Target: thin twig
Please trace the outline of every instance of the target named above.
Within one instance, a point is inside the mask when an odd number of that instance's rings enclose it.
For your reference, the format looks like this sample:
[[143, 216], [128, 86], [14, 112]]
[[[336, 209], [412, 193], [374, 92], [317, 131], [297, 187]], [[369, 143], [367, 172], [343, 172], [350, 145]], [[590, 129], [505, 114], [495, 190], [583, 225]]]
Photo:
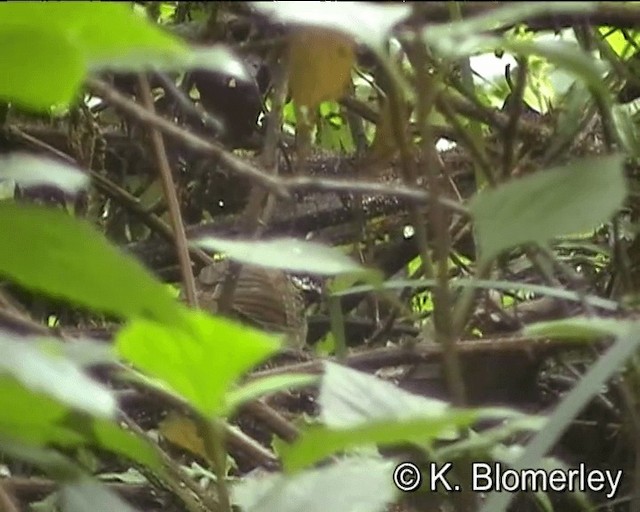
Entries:
[[[435, 251], [436, 265], [435, 274], [438, 284], [433, 293], [434, 307], [434, 318], [436, 330], [436, 341], [442, 344], [444, 348], [443, 363], [447, 385], [455, 405], [463, 407], [466, 402], [466, 392], [460, 363], [455, 344], [455, 328], [453, 322], [451, 294], [448, 275], [448, 258], [451, 242], [445, 212], [440, 203], [435, 203], [430, 211], [431, 224], [435, 232]], [[416, 71], [419, 91], [417, 109], [421, 128], [422, 152], [427, 163], [426, 172], [430, 191], [441, 196], [438, 178], [441, 162], [435, 148], [427, 119], [435, 104], [437, 96], [435, 80], [429, 75], [426, 65], [426, 47], [419, 41], [413, 48], [413, 64]]]
[[[195, 284], [188, 248], [187, 240], [175, 186], [162, 136], [157, 127], [151, 125], [151, 139], [160, 176], [164, 195], [168, 206], [169, 216], [174, 234], [177, 254], [188, 303], [193, 307], [198, 306]], [[155, 110], [150, 86], [146, 77], [141, 73], [138, 79], [142, 103], [149, 112], [155, 114]]]

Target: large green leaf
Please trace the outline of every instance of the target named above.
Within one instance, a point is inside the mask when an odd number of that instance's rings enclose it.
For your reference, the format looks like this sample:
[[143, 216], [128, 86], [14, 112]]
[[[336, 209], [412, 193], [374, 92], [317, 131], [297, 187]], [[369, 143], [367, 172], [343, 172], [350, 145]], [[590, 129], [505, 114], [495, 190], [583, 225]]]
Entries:
[[[42, 376], [32, 376], [27, 380], [24, 375], [37, 368], [41, 358], [32, 354], [25, 354], [20, 361], [10, 360], [17, 366], [24, 365], [24, 369], [14, 369], [15, 377], [3, 370], [0, 375], [0, 451], [17, 444], [34, 447], [41, 447], [53, 445], [65, 447], [92, 445], [124, 456], [150, 467], [158, 467], [159, 461], [157, 455], [148, 442], [121, 428], [114, 419], [105, 417], [105, 390], [100, 389], [99, 384], [80, 377], [75, 383], [76, 399], [71, 399], [70, 380], [78, 375], [73, 372], [67, 376], [61, 376], [59, 371], [65, 369], [62, 365], [54, 371], [49, 367], [43, 367]], [[90, 404], [90, 394], [97, 389], [96, 404]], [[51, 389], [44, 389], [47, 383]]]
[[379, 459], [351, 458], [327, 466], [307, 471], [294, 476], [270, 475], [260, 478], [246, 479], [234, 488], [233, 496], [234, 502], [245, 512], [325, 512], [331, 510], [342, 510], [370, 512], [383, 511], [394, 498], [397, 492], [393, 484], [393, 463]]
[[157, 282], [139, 262], [121, 253], [85, 222], [72, 218], [64, 212], [32, 205], [18, 205], [14, 203], [2, 203], [0, 207], [0, 232], [4, 236], [0, 248], [0, 274], [28, 288], [90, 308], [111, 313], [127, 318], [145, 316], [169, 323], [181, 322], [182, 315], [178, 304], [161, 283]]
[[116, 401], [112, 394], [107, 388], [93, 380], [87, 375], [75, 364], [67, 358], [45, 352], [35, 347], [32, 340], [12, 340], [0, 332], [0, 375], [10, 375], [32, 391], [42, 393], [56, 399], [60, 403], [95, 416], [110, 418], [115, 416], [116, 408]]
[[143, 320], [134, 321], [122, 330], [116, 338], [116, 347], [120, 355], [151, 376], [162, 380], [206, 415], [220, 413], [225, 407], [225, 393], [238, 378], [258, 363], [279, 349], [280, 344], [275, 337], [222, 318], [215, 318], [201, 311], [188, 311], [189, 329], [173, 329], [165, 325]]
[[622, 204], [626, 195], [626, 190], [621, 155], [576, 160], [564, 167], [554, 168], [509, 182], [497, 188], [480, 192], [470, 203], [470, 209], [475, 220], [479, 241], [481, 257], [487, 261], [504, 250], [521, 244], [533, 242], [543, 244], [558, 236], [587, 231], [595, 228], [600, 224], [609, 220]]
[[313, 426], [305, 430], [298, 441], [290, 446], [282, 446], [281, 451], [284, 465], [287, 470], [293, 472], [319, 461], [334, 453], [366, 445], [387, 445], [411, 442], [419, 444], [430, 443], [436, 440], [454, 440], [458, 438], [458, 429], [469, 425], [480, 418], [492, 419], [521, 418], [521, 414], [512, 410], [495, 408], [456, 410], [443, 401], [411, 394], [373, 376], [331, 363], [326, 363], [318, 401], [321, 412], [320, 419], [324, 426]]
[[[84, 2], [62, 2], [35, 4], [24, 2], [9, 3], [0, 5], [0, 33], [12, 27], [39, 31], [48, 30], [69, 41], [84, 55], [89, 65], [116, 65], [127, 61], [133, 63], [132, 58], [140, 65], [152, 65], [157, 61], [163, 62], [171, 58], [179, 58], [186, 55], [186, 49], [180, 41], [135, 12], [130, 6], [122, 3], [100, 3]], [[57, 50], [55, 47], [48, 50], [53, 54]]]
[[65, 405], [42, 393], [29, 390], [14, 378], [0, 375], [0, 427], [0, 440], [7, 440], [11, 443], [17, 441], [28, 445], [43, 446], [50, 443], [54, 443], [64, 446], [72, 446], [80, 444], [84, 440], [82, 436], [65, 425], [63, 421], [69, 410]]
[[[10, 102], [14, 102], [24, 107], [39, 110], [46, 110], [53, 105], [64, 105], [69, 104], [79, 89], [85, 70], [84, 58], [80, 50], [66, 37], [49, 29], [40, 30], [29, 27], [4, 27], [0, 26], [0, 47], [4, 48], [0, 55], [0, 99]], [[2, 7], [8, 4], [2, 4], [0, 8], [0, 18], [2, 15]]]
[[369, 445], [389, 445], [410, 443], [423, 444], [430, 443], [436, 439], [441, 439], [443, 434], [448, 437], [452, 427], [466, 427], [472, 424], [477, 418], [473, 410], [451, 410], [430, 418], [426, 415], [419, 419], [413, 419], [390, 421], [380, 421], [372, 422], [355, 427], [338, 429], [314, 426], [305, 429], [299, 439], [292, 445], [285, 445], [280, 449], [284, 467], [287, 471], [293, 473], [322, 460], [333, 454], [342, 452], [346, 450]]
[[37, 110], [46, 110], [54, 104], [66, 105], [70, 103], [79, 89], [88, 69], [119, 68], [139, 70], [168, 65], [175, 66], [189, 56], [186, 49], [178, 40], [137, 14], [126, 4], [87, 2], [50, 2], [44, 3], [14, 2], [0, 4], [0, 45], [3, 49], [0, 59], [0, 98]]

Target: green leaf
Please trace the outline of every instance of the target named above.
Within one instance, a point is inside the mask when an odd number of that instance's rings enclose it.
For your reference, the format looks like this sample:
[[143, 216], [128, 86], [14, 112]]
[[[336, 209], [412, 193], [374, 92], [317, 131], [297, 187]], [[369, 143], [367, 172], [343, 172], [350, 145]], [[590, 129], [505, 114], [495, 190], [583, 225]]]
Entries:
[[180, 306], [161, 283], [157, 282], [141, 264], [131, 257], [126, 256], [110, 244], [96, 231], [85, 222], [72, 218], [64, 212], [33, 205], [18, 205], [14, 203], [2, 203], [0, 207], [0, 232], [7, 234], [18, 232], [20, 236], [5, 236], [0, 248], [0, 273], [24, 287], [100, 311], [106, 311], [125, 318], [149, 316], [158, 321], [174, 324], [183, 322]]
[[61, 508], [64, 512], [85, 512], [89, 510], [93, 512], [111, 512], [115, 511], [124, 512], [136, 512], [136, 510], [123, 500], [114, 492], [110, 490], [103, 484], [88, 478], [64, 485], [60, 490], [60, 497], [59, 501]]
[[133, 71], [172, 65], [188, 57], [188, 52], [180, 41], [134, 13], [128, 5], [113, 3], [71, 2], [41, 3], [17, 2], [0, 4], [0, 46], [3, 50], [0, 60], [2, 75], [0, 82], [0, 98], [36, 110], [46, 110], [55, 105], [68, 105], [74, 98], [88, 69], [119, 68]]
[[[516, 445], [507, 446], [499, 444], [491, 448], [491, 457], [506, 466], [510, 467], [512, 463], [524, 450], [522, 446]], [[572, 467], [556, 457], [546, 457], [541, 459], [538, 468], [543, 470], [547, 475], [553, 471], [559, 469], [566, 473]], [[578, 506], [577, 510], [582, 510], [587, 511], [593, 508], [586, 492], [577, 489], [568, 494]], [[545, 506], [540, 510], [555, 511], [548, 495], [539, 491], [533, 494], [540, 503], [538, 504]]]
[[611, 318], [591, 317], [575, 317], [566, 319], [553, 321], [541, 322], [525, 326], [524, 333], [528, 335], [569, 339], [575, 339], [581, 341], [592, 341], [603, 337], [621, 335], [629, 327], [618, 319]]
[[[72, 447], [91, 445], [125, 456], [148, 467], [157, 468], [161, 465], [158, 457], [148, 441], [138, 438], [132, 433], [123, 429], [113, 420], [99, 417], [93, 418], [69, 409], [66, 403], [62, 403], [51, 397], [53, 392], [32, 391], [13, 378], [0, 375], [0, 407], [3, 412], [0, 416], [0, 451], [6, 452], [8, 446], [25, 445], [26, 453], [16, 454], [22, 458], [28, 455], [28, 447], [43, 447], [53, 445], [64, 447]], [[79, 387], [87, 384], [83, 381], [78, 381], [77, 392], [85, 396], [96, 384], [85, 391]], [[77, 410], [86, 410], [86, 404], [82, 402]], [[56, 463], [42, 459], [43, 464]], [[55, 381], [49, 381], [52, 387], [56, 386]], [[34, 457], [39, 457], [38, 453], [34, 453]]]
[[316, 27], [340, 32], [359, 42], [366, 44], [372, 49], [382, 53], [391, 29], [409, 16], [411, 9], [408, 5], [384, 5], [369, 3], [350, 2], [332, 3], [314, 3], [295, 1], [285, 3], [251, 2], [252, 6], [259, 12], [282, 22], [297, 25]]
[[194, 244], [209, 250], [224, 252], [232, 259], [245, 263], [266, 267], [277, 268], [285, 270], [325, 275], [331, 275], [355, 272], [364, 272], [364, 268], [352, 259], [335, 249], [313, 242], [306, 242], [290, 238], [284, 238], [261, 241], [247, 240], [231, 240], [208, 236], [197, 239]]
[[457, 428], [468, 425], [478, 417], [476, 410], [459, 411], [451, 409], [448, 403], [411, 394], [373, 376], [331, 363], [326, 363], [318, 401], [321, 411], [320, 420], [326, 427], [313, 427], [303, 433], [299, 441], [292, 446], [283, 447], [283, 463], [288, 470], [294, 471], [318, 461], [335, 452], [346, 448], [379, 443], [389, 444], [403, 442], [429, 442], [436, 438], [450, 440], [458, 438]]
[[0, 409], [2, 413], [0, 417], [0, 439], [9, 443], [18, 442], [34, 446], [44, 446], [51, 443], [55, 443], [64, 446], [73, 446], [82, 442], [82, 436], [64, 425], [63, 421], [68, 412], [67, 407], [46, 395], [34, 392], [26, 388], [19, 382], [13, 378], [0, 375]]
[[329, 510], [344, 510], [374, 512], [382, 512], [394, 498], [397, 492], [393, 484], [393, 462], [378, 459], [352, 458], [335, 463], [328, 466], [304, 472], [294, 476], [270, 475], [258, 478], [247, 478], [233, 489], [233, 501], [245, 512], [325, 512]]
[[115, 422], [98, 419], [91, 421], [91, 428], [87, 435], [87, 440], [99, 447], [105, 450], [124, 456], [149, 468], [153, 468], [157, 470], [161, 469], [161, 461], [156, 451], [149, 440], [140, 438], [135, 435], [131, 432], [122, 428]]
[[534, 415], [511, 418], [507, 421], [503, 421], [497, 426], [477, 433], [473, 431], [469, 431], [469, 435], [454, 442], [438, 447], [435, 452], [439, 460], [453, 460], [459, 458], [465, 454], [472, 455], [477, 458], [479, 454], [485, 454], [491, 451], [499, 442], [512, 440], [515, 436], [524, 432], [538, 431], [546, 424], [547, 418], [543, 416], [535, 416]]
[[28, 389], [37, 393], [41, 393], [57, 400], [59, 403], [94, 416], [109, 418], [115, 416], [116, 408], [116, 401], [109, 389], [98, 383], [85, 374], [78, 366], [66, 358], [44, 352], [33, 345], [33, 340], [23, 339], [17, 341], [10, 339], [0, 332], [0, 375], [7, 375], [13, 377]]
[[551, 169], [509, 182], [495, 189], [481, 191], [470, 203], [470, 209], [476, 223], [482, 259], [489, 260], [504, 250], [525, 243], [545, 244], [555, 237], [592, 229], [605, 222], [621, 207], [626, 195], [626, 190], [621, 155], [576, 160], [567, 166]]
[[88, 176], [79, 169], [52, 159], [39, 157], [31, 154], [15, 152], [0, 158], [0, 180], [11, 179], [22, 186], [50, 185], [61, 189], [69, 193], [74, 194], [88, 187], [90, 181]]
[[[164, 62], [187, 55], [186, 47], [176, 38], [149, 21], [143, 16], [137, 15], [128, 5], [115, 3], [69, 2], [46, 3], [41, 5], [24, 2], [0, 5], [0, 32], [15, 27], [39, 31], [47, 30], [73, 43], [77, 50], [82, 52], [88, 65], [117, 66], [124, 63], [138, 68], [151, 66], [157, 62]], [[54, 54], [57, 48], [48, 48], [49, 53]]]
[[365, 445], [411, 443], [422, 444], [440, 440], [452, 441], [459, 438], [458, 429], [469, 426], [478, 419], [500, 420], [509, 419], [521, 420], [523, 415], [517, 411], [501, 408], [492, 408], [457, 410], [452, 408], [444, 401], [414, 395], [370, 375], [331, 363], [326, 363], [318, 403], [321, 409], [320, 420], [325, 426], [313, 426], [305, 430], [295, 444], [281, 447], [283, 463], [287, 471], [294, 472], [319, 461], [336, 452]]
[[8, 439], [0, 433], [0, 449], [2, 450], [3, 456], [22, 461], [37, 467], [60, 480], [76, 478], [82, 474], [80, 468], [73, 462], [56, 450], [49, 448], [43, 448], [21, 443], [13, 439]]
[[441, 416], [449, 409], [449, 404], [443, 401], [415, 395], [402, 390], [396, 386], [373, 376], [332, 363], [326, 363], [318, 400], [321, 422], [330, 427], [337, 428], [345, 428], [362, 425], [372, 421], [403, 420], [429, 417], [433, 418]]
[[578, 3], [560, 2], [522, 2], [518, 4], [512, 4], [492, 9], [488, 13], [452, 23], [444, 23], [437, 25], [429, 25], [423, 32], [423, 36], [428, 44], [433, 46], [440, 52], [459, 56], [470, 55], [468, 47], [475, 44], [468, 44], [483, 34], [504, 26], [516, 24], [540, 15], [582, 13], [588, 13], [594, 11], [597, 7], [597, 2], [582, 2]]
[[[2, 74], [0, 81], [0, 99], [17, 104], [25, 108], [44, 111], [55, 105], [68, 105], [76, 95], [84, 75], [84, 61], [81, 51], [67, 38], [47, 28], [41, 30], [28, 27], [7, 27], [0, 24], [0, 46], [3, 50], [0, 56], [0, 70]], [[3, 8], [9, 4], [3, 4], [0, 8], [0, 17], [3, 17]]]
[[453, 427], [466, 427], [472, 424], [477, 418], [475, 412], [470, 410], [450, 410], [445, 413], [430, 417], [425, 414], [419, 419], [372, 421], [358, 426], [337, 429], [318, 426], [309, 427], [302, 432], [300, 438], [292, 445], [286, 445], [281, 448], [281, 455], [284, 467], [287, 472], [293, 473], [322, 460], [331, 455], [348, 449], [370, 445], [388, 445], [409, 443], [424, 444], [447, 436]]
[[531, 41], [515, 39], [511, 39], [503, 42], [503, 48], [516, 54], [525, 55], [538, 55], [545, 58], [559, 67], [580, 77], [591, 87], [599, 90], [603, 94], [609, 94], [607, 86], [603, 79], [606, 68], [604, 62], [596, 59], [584, 51], [577, 44], [564, 41]]
[[[620, 308], [617, 302], [592, 295], [583, 296], [573, 291], [547, 286], [520, 282], [496, 280], [466, 279], [462, 278], [449, 281], [449, 286], [453, 288], [464, 288], [491, 289], [518, 292], [522, 291], [545, 296], [554, 297], [564, 300], [580, 303], [585, 302], [590, 305], [611, 311], [616, 311]], [[396, 279], [387, 281], [380, 285], [359, 285], [331, 292], [333, 296], [345, 296], [371, 292], [379, 289], [432, 288], [439, 286], [438, 280], [433, 279]]]
[[[189, 55], [187, 48], [179, 39], [150, 22], [144, 17], [135, 14], [126, 4], [112, 3], [95, 4], [87, 1], [79, 13], [76, 6], [73, 15], [77, 21], [72, 23], [79, 45], [86, 51], [87, 59], [90, 69], [116, 68], [130, 71], [174, 66]], [[109, 27], [109, 31], [102, 28]]]
[[120, 331], [116, 339], [116, 348], [119, 354], [143, 371], [162, 380], [206, 415], [216, 414], [223, 410], [225, 394], [230, 387], [244, 373], [279, 349], [280, 344], [275, 337], [222, 318], [214, 317], [200, 311], [187, 311], [189, 330], [171, 328], [165, 325], [140, 319], [133, 322]]
[[226, 414], [230, 414], [241, 405], [246, 402], [260, 398], [262, 396], [289, 389], [304, 387], [313, 385], [318, 381], [320, 377], [316, 375], [298, 374], [285, 374], [283, 375], [275, 375], [258, 379], [246, 384], [235, 390], [229, 392], [225, 398], [226, 402]]
[[[572, 421], [585, 407], [594, 396], [600, 392], [607, 381], [614, 375], [619, 373], [628, 359], [637, 352], [640, 341], [640, 323], [636, 322], [619, 320], [614, 328], [617, 335], [614, 345], [609, 348], [582, 377], [579, 382], [562, 400], [556, 407], [545, 426], [539, 431], [527, 445], [522, 455], [512, 463], [512, 468], [519, 471], [525, 468], [537, 467], [545, 454], [553, 447]], [[510, 500], [508, 493], [491, 493], [481, 509], [482, 512], [492, 512], [496, 510], [505, 510]]]

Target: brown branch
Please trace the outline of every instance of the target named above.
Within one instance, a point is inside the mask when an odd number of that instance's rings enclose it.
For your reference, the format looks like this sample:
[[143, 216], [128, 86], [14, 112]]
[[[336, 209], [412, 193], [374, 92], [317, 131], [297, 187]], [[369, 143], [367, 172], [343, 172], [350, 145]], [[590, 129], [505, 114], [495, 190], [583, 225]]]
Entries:
[[[218, 157], [223, 165], [228, 166], [230, 170], [246, 177], [279, 197], [288, 198], [291, 192], [298, 190], [316, 190], [320, 192], [349, 192], [401, 197], [414, 202], [424, 202], [435, 199], [427, 191], [417, 191], [407, 187], [390, 186], [376, 182], [353, 182], [315, 178], [300, 177], [286, 179], [266, 173], [258, 168], [234, 155], [215, 143], [206, 140], [190, 132], [155, 114], [149, 112], [101, 80], [91, 78], [86, 81], [90, 88], [95, 93], [141, 122], [155, 127], [164, 133], [188, 145], [195, 150]], [[457, 213], [467, 213], [462, 206], [442, 198], [435, 198]], [[475, 115], [493, 119], [490, 113], [479, 113], [465, 102], [461, 106], [470, 109]], [[504, 119], [498, 118], [497, 124], [506, 124], [506, 115]]]
[[[344, 361], [345, 365], [355, 369], [374, 371], [381, 368], [403, 365], [425, 363], [438, 361], [443, 357], [444, 348], [441, 344], [430, 342], [421, 342], [414, 345], [386, 347], [365, 350], [348, 355]], [[575, 347], [575, 341], [549, 338], [516, 335], [512, 337], [502, 337], [466, 340], [460, 340], [455, 343], [456, 351], [462, 356], [483, 353], [525, 352], [529, 354], [533, 352], [544, 352], [551, 349], [559, 349]], [[305, 373], [317, 375], [323, 373], [324, 364], [322, 360], [312, 360], [255, 372], [248, 379], [252, 380], [290, 373]]]
[[264, 187], [268, 190], [282, 197], [288, 197], [288, 192], [279, 179], [266, 173], [249, 163], [236, 156], [217, 143], [211, 142], [184, 129], [156, 114], [147, 110], [122, 94], [104, 81], [94, 78], [88, 78], [86, 83], [94, 94], [103, 98], [114, 106], [148, 126], [154, 127], [166, 134], [186, 144], [196, 151], [211, 155], [219, 159], [221, 163], [237, 173]]
[[[187, 300], [190, 305], [197, 308], [198, 304], [194, 277], [189, 256], [188, 245], [176, 190], [162, 135], [156, 126], [151, 125], [151, 140], [161, 180], [164, 195], [167, 202], [170, 220], [175, 238], [175, 243]], [[141, 98], [143, 105], [150, 113], [155, 114], [155, 109], [149, 83], [145, 75], [140, 74], [138, 80]]]
[[[137, 198], [101, 174], [91, 169], [80, 168], [81, 171], [87, 173], [92, 179], [99, 190], [117, 202], [138, 218], [153, 231], [157, 232], [170, 243], [176, 243], [172, 228], [159, 217], [145, 209]], [[9, 134], [24, 141], [34, 147], [42, 150], [72, 165], [76, 165], [76, 161], [70, 156], [47, 143], [27, 133], [16, 127], [7, 127]], [[203, 251], [196, 247], [189, 247], [190, 255], [203, 265], [209, 265], [213, 260]]]

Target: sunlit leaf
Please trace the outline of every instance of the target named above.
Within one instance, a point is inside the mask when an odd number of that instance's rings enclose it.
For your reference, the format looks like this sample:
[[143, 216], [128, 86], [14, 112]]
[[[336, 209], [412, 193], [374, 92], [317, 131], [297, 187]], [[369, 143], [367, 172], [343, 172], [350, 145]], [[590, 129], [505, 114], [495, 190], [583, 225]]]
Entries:
[[189, 311], [187, 318], [190, 329], [174, 329], [158, 323], [142, 320], [133, 321], [119, 333], [116, 339], [116, 349], [121, 356], [152, 377], [160, 378], [207, 416], [223, 410], [225, 393], [236, 380], [254, 366], [279, 349], [280, 344], [277, 338], [222, 318], [215, 318], [201, 311]]
[[480, 192], [469, 205], [476, 224], [482, 258], [490, 259], [506, 249], [530, 242], [544, 244], [558, 236], [589, 230], [608, 220], [620, 207], [626, 195], [621, 155], [576, 160], [563, 167], [551, 169], [509, 182], [497, 188]]
[[[81, 51], [66, 38], [48, 29], [40, 30], [28, 27], [8, 27], [0, 25], [0, 45], [4, 50], [0, 56], [0, 68], [2, 75], [0, 82], [0, 99], [34, 110], [46, 110], [51, 106], [60, 104], [65, 105], [70, 103], [79, 89], [84, 73], [84, 59]], [[2, 10], [7, 4], [1, 4], [0, 9], [0, 17], [3, 17]]]
[[[449, 286], [453, 288], [470, 288], [502, 290], [511, 292], [518, 291], [527, 292], [539, 295], [554, 297], [567, 301], [578, 302], [585, 302], [590, 305], [611, 311], [616, 311], [620, 308], [617, 302], [593, 295], [584, 296], [573, 291], [554, 287], [514, 281], [469, 279], [458, 279], [450, 281]], [[427, 288], [433, 288], [439, 286], [438, 281], [434, 279], [393, 279], [385, 282], [381, 285], [361, 285], [341, 288], [331, 292], [336, 296], [345, 296], [371, 292], [380, 289]]]
[[119, 362], [111, 344], [107, 344], [102, 341], [87, 339], [77, 338], [62, 340], [53, 338], [37, 339], [36, 347], [49, 354], [61, 356], [81, 368], [102, 364], [104, 365], [109, 364], [114, 365]]
[[273, 239], [264, 241], [246, 240], [231, 240], [208, 236], [197, 239], [194, 243], [198, 246], [210, 250], [225, 252], [230, 258], [244, 263], [287, 270], [326, 275], [338, 274], [352, 272], [361, 272], [365, 270], [359, 264], [339, 251], [330, 247], [313, 242], [309, 242], [288, 238]]
[[459, 438], [458, 429], [468, 426], [478, 419], [494, 419], [521, 418], [522, 414], [513, 410], [501, 408], [491, 408], [458, 410], [451, 407], [447, 402], [411, 394], [373, 376], [331, 363], [326, 363], [318, 401], [321, 410], [320, 419], [322, 426], [312, 426], [303, 430], [300, 437], [293, 445], [284, 446], [280, 449], [285, 468], [291, 472], [298, 471], [335, 453], [368, 445], [390, 445], [404, 443], [424, 444], [439, 440], [453, 441]]
[[563, 41], [530, 41], [513, 39], [503, 43], [504, 48], [514, 53], [524, 55], [537, 55], [545, 58], [562, 69], [582, 78], [592, 89], [599, 89], [606, 94], [608, 90], [603, 79], [604, 74], [607, 68], [604, 62], [593, 58], [576, 44]]
[[[26, 447], [41, 447], [53, 445], [63, 447], [75, 447], [91, 445], [125, 456], [149, 467], [159, 467], [159, 460], [148, 441], [138, 438], [130, 432], [122, 429], [114, 420], [102, 417], [93, 417], [77, 412], [88, 410], [86, 403], [82, 403], [74, 410], [69, 407], [73, 405], [65, 394], [63, 402], [57, 401], [55, 390], [46, 392], [29, 389], [13, 378], [0, 375], [0, 408], [3, 412], [0, 416], [0, 450], [7, 453], [7, 442], [10, 446], [22, 444]], [[84, 398], [97, 384], [84, 390], [76, 389], [80, 397]], [[50, 387], [57, 387], [55, 381], [49, 380]], [[86, 386], [86, 381], [78, 380], [79, 386]], [[88, 412], [92, 413], [99, 407], [95, 406]], [[24, 452], [20, 458], [29, 454]]]
[[382, 51], [392, 28], [403, 20], [410, 14], [411, 8], [407, 5], [387, 5], [364, 2], [343, 2], [337, 3], [292, 1], [284, 3], [250, 2], [257, 11], [283, 22], [295, 25], [309, 26], [341, 32], [356, 41], [366, 44], [375, 50]]
[[233, 501], [245, 512], [322, 512], [329, 510], [360, 510], [370, 512], [382, 512], [394, 498], [396, 491], [391, 476], [393, 472], [393, 462], [367, 458], [343, 460], [324, 467], [307, 471], [294, 476], [270, 475], [257, 478], [248, 478], [233, 488]]
[[[142, 59], [146, 56], [146, 65], [151, 65], [156, 58], [161, 61], [186, 55], [186, 48], [180, 41], [143, 17], [136, 14], [128, 5], [115, 3], [71, 2], [61, 2], [38, 4], [16, 2], [0, 5], [0, 33], [12, 26], [29, 28], [37, 31], [48, 30], [62, 38], [67, 38], [85, 57], [88, 64], [95, 65], [117, 65], [118, 63], [138, 61], [138, 65], [142, 64]], [[48, 49], [53, 55], [58, 48], [53, 47]]]
[[89, 177], [79, 169], [58, 161], [25, 153], [12, 153], [0, 158], [0, 179], [12, 179], [18, 184], [26, 187], [40, 185], [50, 185], [61, 189], [71, 194], [87, 188], [89, 184]]
[[187, 56], [186, 48], [180, 41], [134, 13], [128, 5], [115, 3], [71, 2], [32, 3], [27, 2], [0, 3], [0, 45], [3, 49], [0, 62], [3, 77], [0, 81], [0, 98], [34, 110], [45, 111], [55, 105], [68, 105], [74, 98], [88, 69], [119, 68], [141, 70], [173, 63]]

